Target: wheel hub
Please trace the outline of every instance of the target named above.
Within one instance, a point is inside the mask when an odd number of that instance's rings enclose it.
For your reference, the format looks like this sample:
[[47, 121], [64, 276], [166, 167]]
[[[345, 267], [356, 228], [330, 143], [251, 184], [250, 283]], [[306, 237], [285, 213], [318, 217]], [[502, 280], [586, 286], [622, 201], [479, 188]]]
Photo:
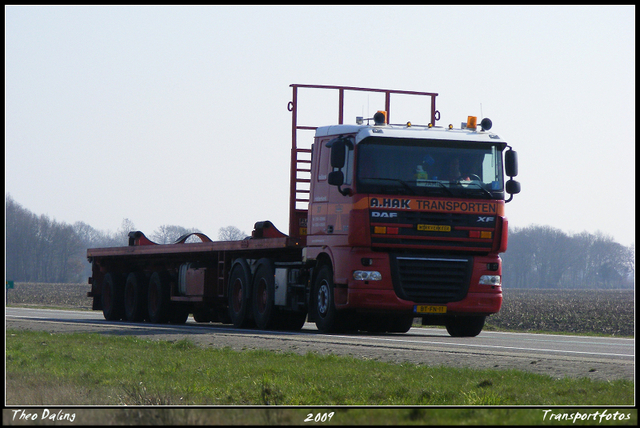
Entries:
[[317, 300], [317, 307], [319, 315], [324, 316], [327, 314], [329, 303], [329, 298], [330, 294], [328, 285], [325, 281], [320, 286], [318, 291]]

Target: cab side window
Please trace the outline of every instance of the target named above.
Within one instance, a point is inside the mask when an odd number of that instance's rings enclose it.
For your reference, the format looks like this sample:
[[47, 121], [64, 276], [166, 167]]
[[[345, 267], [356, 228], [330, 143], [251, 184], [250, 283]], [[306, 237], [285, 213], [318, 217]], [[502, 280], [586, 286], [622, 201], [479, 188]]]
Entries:
[[345, 161], [345, 166], [341, 169], [344, 175], [344, 181], [345, 185], [351, 185], [353, 177], [352, 176], [353, 168], [354, 150], [349, 148], [350, 147], [345, 147], [346, 152], [345, 155], [346, 163]]

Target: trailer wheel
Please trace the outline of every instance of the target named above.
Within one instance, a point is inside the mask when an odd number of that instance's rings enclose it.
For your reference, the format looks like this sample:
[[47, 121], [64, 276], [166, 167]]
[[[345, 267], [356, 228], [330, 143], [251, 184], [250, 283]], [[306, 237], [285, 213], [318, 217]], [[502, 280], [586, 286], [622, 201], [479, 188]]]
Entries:
[[228, 310], [231, 321], [234, 326], [239, 328], [248, 326], [250, 321], [250, 303], [248, 298], [250, 291], [250, 270], [248, 264], [244, 259], [240, 259], [233, 267], [230, 274], [228, 286], [228, 297], [229, 299]]
[[253, 317], [258, 328], [263, 329], [273, 329], [279, 326], [280, 317], [279, 310], [275, 306], [274, 297], [275, 299], [275, 269], [272, 262], [267, 259], [263, 259], [258, 262], [258, 267], [254, 275], [254, 279], [252, 287], [252, 302]]
[[317, 315], [316, 320], [316, 327], [322, 332], [328, 333], [341, 331], [345, 329], [345, 315], [336, 310], [334, 299], [334, 286], [332, 268], [328, 265], [323, 265], [318, 272], [314, 285], [314, 309]]
[[447, 319], [445, 325], [448, 332], [452, 337], [476, 337], [483, 329], [486, 317], [484, 316], [455, 316]]
[[101, 300], [104, 318], [109, 321], [113, 321], [122, 319], [124, 312], [124, 308], [123, 289], [124, 287], [122, 275], [110, 272], [103, 277]]
[[126, 319], [131, 322], [138, 322], [143, 320], [147, 314], [147, 285], [145, 275], [141, 272], [131, 272], [127, 277], [124, 290], [124, 306]]
[[151, 276], [148, 286], [147, 302], [147, 306], [149, 321], [153, 323], [167, 323], [169, 318], [170, 296], [170, 291], [169, 278], [167, 272], [154, 272]]

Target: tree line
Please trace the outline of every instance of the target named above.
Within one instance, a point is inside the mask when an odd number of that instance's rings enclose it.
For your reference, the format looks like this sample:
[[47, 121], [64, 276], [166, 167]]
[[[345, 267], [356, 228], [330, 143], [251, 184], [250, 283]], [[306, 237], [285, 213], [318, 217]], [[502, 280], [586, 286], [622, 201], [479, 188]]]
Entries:
[[572, 289], [622, 289], [634, 287], [635, 265], [635, 254], [634, 245], [627, 247], [615, 242], [612, 238], [601, 233], [591, 234], [586, 232], [570, 235], [556, 228], [536, 225], [510, 230], [507, 252], [501, 255], [503, 262], [503, 286], [511, 288]]
[[[5, 250], [6, 258], [5, 265], [6, 279], [21, 282], [66, 283], [84, 283], [91, 274], [91, 267], [86, 258], [86, 252], [88, 248], [128, 246], [128, 232], [136, 230], [135, 224], [127, 218], [123, 219], [120, 227], [114, 232], [106, 232], [98, 230], [83, 222], [77, 222], [71, 225], [51, 219], [46, 215], [37, 215], [24, 208], [9, 195], [6, 195], [5, 215]], [[172, 244], [183, 235], [201, 231], [197, 229], [171, 225], [162, 225], [147, 237], [158, 244]], [[218, 240], [243, 240], [247, 235], [234, 226], [219, 228]], [[186, 242], [200, 242], [199, 238], [192, 236]]]
[[[626, 247], [600, 233], [592, 234], [585, 232], [571, 235], [549, 226], [534, 226], [510, 229], [508, 251], [501, 255], [503, 262], [503, 286], [510, 288], [557, 288], [608, 289], [633, 288], [635, 271], [634, 246]], [[77, 222], [71, 225], [53, 220], [45, 215], [37, 215], [24, 208], [7, 195], [6, 200], [6, 279], [22, 282], [84, 283], [91, 274], [91, 269], [86, 257], [86, 250], [90, 248], [124, 246], [128, 245], [128, 232], [136, 229], [133, 222], [125, 218], [117, 232], [102, 232], [83, 222]], [[200, 230], [164, 224], [147, 237], [159, 244], [174, 243], [180, 236]], [[233, 225], [219, 228], [218, 240], [241, 240], [248, 236]]]

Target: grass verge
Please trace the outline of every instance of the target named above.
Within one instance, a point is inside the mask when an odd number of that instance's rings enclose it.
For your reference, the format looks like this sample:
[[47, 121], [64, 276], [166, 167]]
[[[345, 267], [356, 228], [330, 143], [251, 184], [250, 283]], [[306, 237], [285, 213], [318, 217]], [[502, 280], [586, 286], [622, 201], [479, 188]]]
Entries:
[[592, 406], [633, 405], [634, 383], [626, 380], [603, 382], [586, 379], [560, 379], [517, 371], [479, 370], [396, 364], [331, 355], [275, 353], [261, 350], [236, 352], [230, 349], [201, 348], [188, 340], [173, 342], [151, 341], [133, 337], [104, 336], [97, 334], [61, 334], [8, 330], [6, 336], [6, 405], [197, 405], [374, 406], [404, 405], [415, 406], [537, 405], [554, 406], [588, 405]]

